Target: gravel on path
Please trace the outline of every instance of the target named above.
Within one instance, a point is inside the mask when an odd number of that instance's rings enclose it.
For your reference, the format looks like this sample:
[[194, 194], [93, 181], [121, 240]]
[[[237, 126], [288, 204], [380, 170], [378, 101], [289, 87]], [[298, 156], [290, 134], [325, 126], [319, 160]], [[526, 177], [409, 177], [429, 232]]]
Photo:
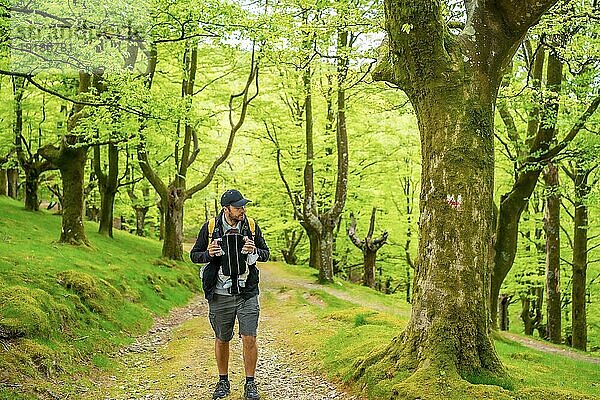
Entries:
[[[164, 400], [211, 399], [217, 374], [214, 365], [197, 365], [207, 351], [209, 357], [214, 358], [212, 351], [213, 338], [212, 331], [202, 338], [202, 349], [192, 348], [180, 357], [185, 358], [177, 363], [187, 374], [184, 380], [176, 379], [178, 370], [163, 370], [163, 377], [170, 377], [178, 381], [167, 389], [151, 376], [145, 376], [144, 372], [154, 367], [161, 367], [166, 362], [164, 349], [174, 340], [178, 340], [177, 335], [183, 324], [190, 323], [208, 325], [208, 304], [202, 296], [197, 296], [185, 306], [171, 311], [168, 316], [157, 318], [152, 328], [144, 335], [137, 338], [134, 343], [119, 351], [120, 359], [124, 366], [118, 374], [104, 379], [104, 385], [117, 387], [128, 395], [117, 397], [107, 395], [103, 397], [94, 396], [106, 400]], [[288, 356], [289, 349], [278, 348], [269, 332], [277, 327], [263, 323], [265, 318], [261, 315], [261, 328], [258, 339], [259, 343], [259, 357], [256, 375], [257, 382], [262, 400], [354, 400], [358, 398], [346, 393], [327, 380], [311, 371], [307, 365], [298, 365]], [[241, 340], [237, 337], [231, 342], [230, 375], [232, 383], [232, 394], [228, 399], [243, 399], [243, 383], [244, 379]]]

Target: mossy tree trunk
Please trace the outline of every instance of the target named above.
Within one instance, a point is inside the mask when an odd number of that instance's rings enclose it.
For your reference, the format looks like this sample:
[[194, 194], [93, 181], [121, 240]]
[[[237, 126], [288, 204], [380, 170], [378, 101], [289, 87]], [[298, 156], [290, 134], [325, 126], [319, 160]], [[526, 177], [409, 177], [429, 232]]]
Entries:
[[119, 161], [119, 151], [117, 146], [113, 143], [107, 144], [108, 160], [108, 167], [106, 173], [101, 166], [101, 151], [100, 146], [94, 146], [94, 158], [93, 162], [94, 170], [98, 180], [98, 187], [101, 198], [99, 225], [99, 233], [106, 236], [113, 237], [113, 217], [114, 203], [119, 183], [118, 181]]
[[18, 196], [19, 176], [19, 170], [16, 168], [7, 168], [7, 174], [8, 188], [7, 195], [12, 198], [16, 200]]
[[573, 249], [572, 300], [572, 321], [573, 347], [585, 351], [587, 350], [587, 332], [586, 309], [586, 282], [588, 243], [588, 208], [585, 201], [591, 190], [591, 186], [587, 182], [591, 170], [583, 170], [575, 165], [574, 178], [575, 176], [576, 198], [574, 204], [574, 226]]
[[600, 166], [597, 161], [588, 165], [587, 160], [577, 157], [575, 161], [570, 163], [570, 168], [564, 170], [574, 184], [575, 192], [573, 220], [574, 226], [573, 240], [572, 271], [572, 343], [573, 347], [583, 351], [587, 351], [587, 329], [586, 306], [586, 296], [588, 253], [588, 208], [586, 200], [590, 193], [595, 182], [591, 184], [588, 182], [591, 173]]
[[544, 228], [546, 235], [546, 264], [547, 324], [546, 331], [548, 339], [554, 343], [560, 344], [562, 339], [560, 273], [560, 202], [558, 168], [550, 161], [544, 173], [544, 178], [547, 193], [545, 203]]
[[[84, 202], [84, 179], [87, 156], [88, 146], [79, 135], [70, 134], [82, 118], [85, 118], [83, 105], [75, 104], [69, 117], [67, 128], [67, 133], [62, 139], [59, 148], [49, 144], [39, 150], [41, 155], [60, 170], [62, 185], [62, 226], [60, 242], [78, 245], [89, 245], [83, 224]], [[92, 75], [81, 71], [79, 77], [80, 79], [78, 93], [82, 94], [88, 92], [92, 84], [99, 88], [101, 77], [95, 74], [92, 81]]]
[[184, 204], [185, 198], [181, 197], [186, 193], [175, 185], [171, 185], [168, 189], [168, 199], [165, 205], [165, 228], [163, 246], [163, 257], [175, 260], [183, 260], [183, 226]]
[[451, 374], [485, 373], [494, 374], [502, 373], [503, 369], [489, 336], [489, 282], [493, 251], [494, 128], [493, 123], [495, 102], [504, 66], [509, 62], [525, 33], [556, 0], [524, 1], [469, 2], [466, 26], [460, 35], [451, 35], [443, 16], [444, 8], [442, 1], [385, 0], [386, 27], [389, 43], [388, 57], [380, 62], [375, 72], [376, 79], [389, 81], [400, 86], [407, 94], [415, 110], [421, 137], [422, 164], [420, 206], [420, 225], [419, 252], [416, 264], [413, 304], [411, 318], [400, 339], [393, 342], [384, 352], [386, 362], [393, 362], [394, 370], [425, 371], [444, 371]]
[[85, 231], [83, 223], [84, 201], [84, 178], [88, 148], [68, 145], [62, 148], [60, 159], [57, 162], [61, 174], [61, 178], [63, 185], [63, 202], [61, 242], [78, 245], [83, 244], [89, 244]]

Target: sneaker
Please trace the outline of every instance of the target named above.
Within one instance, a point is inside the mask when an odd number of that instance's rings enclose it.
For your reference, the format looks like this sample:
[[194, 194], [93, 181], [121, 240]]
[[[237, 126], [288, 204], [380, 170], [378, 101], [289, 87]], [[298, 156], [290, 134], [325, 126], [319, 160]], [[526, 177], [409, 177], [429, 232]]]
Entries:
[[213, 394], [213, 400], [218, 399], [224, 398], [230, 394], [230, 384], [228, 380], [219, 380], [219, 381], [216, 386], [215, 390]]
[[247, 400], [258, 400], [260, 399], [260, 395], [258, 393], [256, 382], [252, 381], [251, 382], [247, 382], [244, 387], [244, 398]]

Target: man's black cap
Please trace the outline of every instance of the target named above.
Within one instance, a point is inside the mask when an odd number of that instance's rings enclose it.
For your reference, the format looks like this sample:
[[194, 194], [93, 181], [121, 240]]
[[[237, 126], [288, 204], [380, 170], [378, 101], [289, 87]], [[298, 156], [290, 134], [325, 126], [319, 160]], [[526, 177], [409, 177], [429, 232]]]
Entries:
[[236, 207], [242, 207], [251, 201], [244, 198], [239, 191], [234, 189], [230, 189], [223, 193], [221, 200], [221, 206], [225, 207], [230, 205]]

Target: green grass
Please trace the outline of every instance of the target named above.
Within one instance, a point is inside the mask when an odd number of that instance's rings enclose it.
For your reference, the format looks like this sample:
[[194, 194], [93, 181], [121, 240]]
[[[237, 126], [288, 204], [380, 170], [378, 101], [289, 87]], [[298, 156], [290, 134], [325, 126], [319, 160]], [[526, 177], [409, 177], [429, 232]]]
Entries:
[[[355, 374], [357, 360], [377, 349], [383, 348], [399, 335], [406, 324], [410, 314], [410, 305], [400, 298], [385, 295], [372, 290], [345, 282], [340, 285], [336, 282], [322, 290], [311, 290], [308, 297], [304, 290], [289, 285], [274, 295], [270, 293], [263, 297], [264, 302], [274, 304], [279, 310], [277, 324], [286, 332], [292, 332], [302, 326], [299, 334], [280, 339], [298, 351], [304, 352], [319, 371], [350, 386], [354, 390], [373, 399], [390, 398], [395, 385], [409, 378], [410, 374], [398, 374], [388, 379], [381, 379], [381, 371], [371, 376], [366, 376], [356, 383]], [[528, 348], [513, 342], [501, 339], [495, 341], [497, 350], [509, 374], [508, 378], [485, 376], [467, 376], [459, 391], [446, 398], [542, 399], [546, 398], [575, 399], [600, 397], [600, 367], [596, 364], [545, 353]], [[291, 276], [314, 281], [314, 270], [304, 267], [279, 266], [276, 268]], [[417, 393], [422, 390], [424, 398], [428, 398], [428, 388], [417, 389]], [[325, 290], [335, 290], [335, 296]], [[352, 300], [341, 300], [340, 295]]]
[[175, 306], [182, 305], [200, 288], [196, 267], [188, 263], [161, 262], [158, 258], [161, 253], [160, 243], [118, 231], [114, 232], [114, 239], [97, 235], [97, 224], [86, 223], [86, 231], [91, 243], [91, 247], [76, 247], [57, 243], [61, 227], [61, 217], [44, 212], [25, 212], [21, 203], [0, 196], [0, 339], [4, 338], [0, 351], [0, 398], [17, 398], [10, 387], [2, 387], [2, 383], [29, 385], [60, 373], [84, 373], [91, 368], [111, 368], [113, 364], [107, 356], [120, 347], [132, 341], [131, 337], [145, 332], [150, 326], [154, 315], [162, 315]]
[[[64, 373], [84, 376], [95, 368], [111, 371], [115, 366], [114, 351], [148, 329], [154, 315], [165, 313], [174, 306], [184, 304], [199, 287], [196, 267], [189, 264], [159, 261], [160, 243], [116, 231], [114, 240], [99, 236], [93, 223], [86, 226], [92, 246], [88, 248], [63, 245], [56, 242], [60, 231], [60, 218], [44, 212], [24, 212], [20, 203], [0, 197], [0, 338], [4, 338], [0, 344], [0, 399], [35, 399], [37, 394], [52, 391], [54, 379]], [[295, 349], [293, 358], [348, 385], [353, 390], [372, 399], [389, 398], [400, 383], [410, 381], [410, 374], [397, 374], [387, 379], [377, 379], [384, 371], [355, 382], [356, 361], [375, 350], [386, 346], [401, 333], [410, 315], [410, 306], [399, 295], [385, 295], [361, 286], [342, 281], [308, 290], [297, 286], [316, 281], [315, 271], [307, 267], [289, 266], [277, 263], [275, 279], [268, 290], [263, 290], [261, 300], [273, 314], [269, 320], [278, 325], [274, 333], [282, 348]], [[597, 365], [536, 351], [505, 340], [496, 340], [496, 348], [510, 375], [509, 379], [481, 376], [468, 376], [458, 392], [447, 398], [494, 399], [518, 399], [529, 400], [546, 398], [573, 399], [600, 397], [600, 369]], [[426, 394], [430, 388], [416, 388]], [[10, 388], [14, 384], [21, 384], [19, 389]]]

